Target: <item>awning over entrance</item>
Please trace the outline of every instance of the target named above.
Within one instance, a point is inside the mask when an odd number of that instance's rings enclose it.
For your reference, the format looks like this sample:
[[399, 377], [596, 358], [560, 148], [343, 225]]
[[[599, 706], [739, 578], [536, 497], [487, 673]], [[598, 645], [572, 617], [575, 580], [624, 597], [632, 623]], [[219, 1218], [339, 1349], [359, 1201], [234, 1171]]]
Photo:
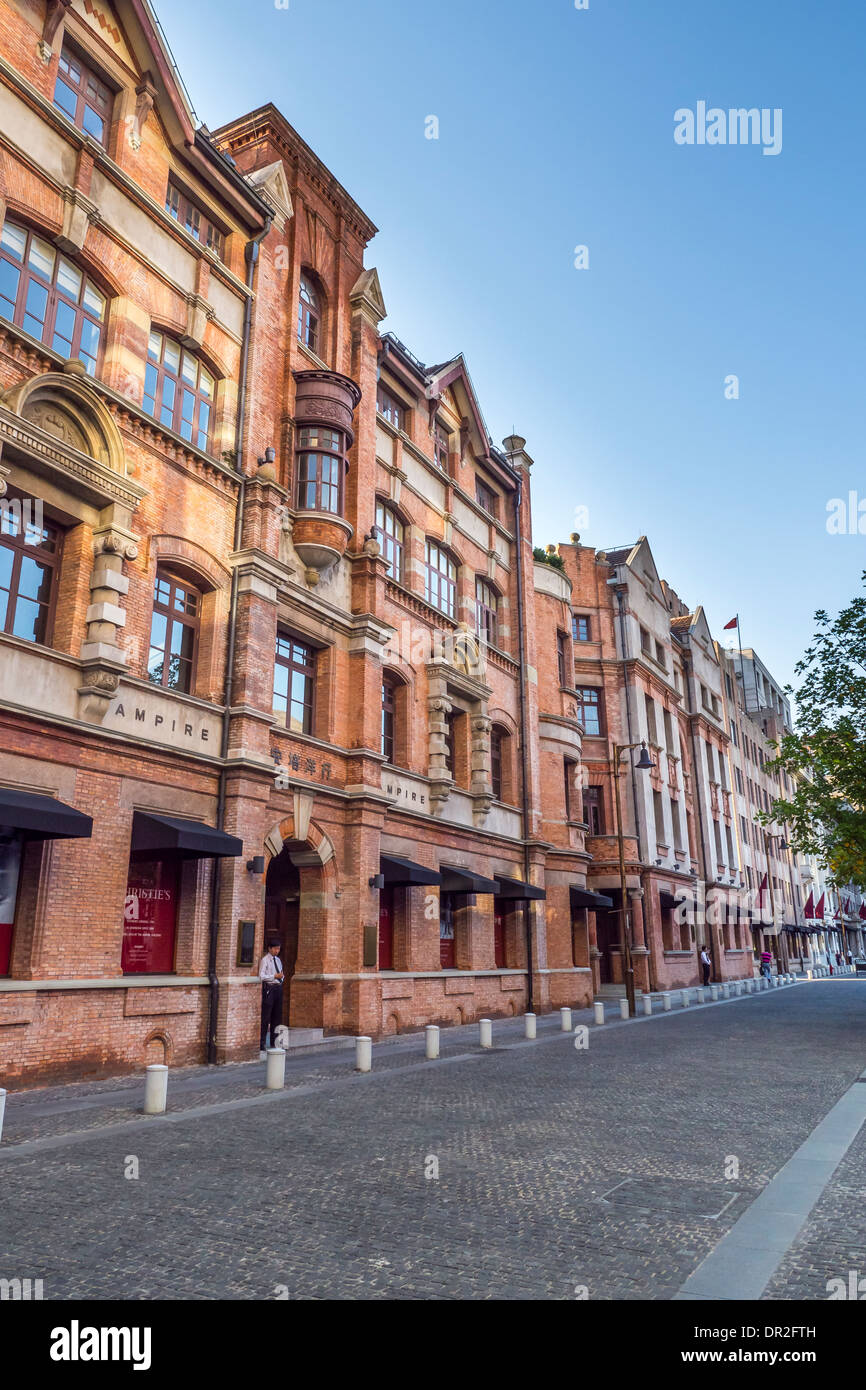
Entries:
[[542, 900], [546, 898], [546, 890], [526, 882], [515, 879], [498, 876], [495, 880], [497, 886], [496, 895], [505, 899], [518, 901], [535, 900]]
[[10, 788], [0, 788], [0, 827], [10, 827], [33, 839], [78, 838], [91, 838], [93, 822], [91, 817], [51, 796], [21, 791]]
[[131, 852], [140, 858], [149, 855], [158, 859], [161, 855], [172, 854], [180, 858], [237, 857], [243, 853], [243, 844], [241, 840], [198, 821], [136, 811], [133, 816]]
[[408, 859], [396, 856], [380, 854], [380, 867], [386, 886], [412, 886], [421, 885], [434, 886], [441, 884], [441, 876], [437, 871], [429, 869]]
[[674, 909], [682, 902], [688, 901], [686, 894], [675, 895], [661, 889], [659, 893], [659, 900], [660, 906], [664, 909]]
[[570, 888], [570, 900], [572, 908], [586, 908], [593, 911], [609, 909], [613, 907], [613, 899], [604, 895], [598, 894], [572, 884]]
[[462, 868], [453, 868], [441, 865], [441, 888], [443, 892], [472, 894], [495, 894], [499, 892], [496, 880], [487, 878]]

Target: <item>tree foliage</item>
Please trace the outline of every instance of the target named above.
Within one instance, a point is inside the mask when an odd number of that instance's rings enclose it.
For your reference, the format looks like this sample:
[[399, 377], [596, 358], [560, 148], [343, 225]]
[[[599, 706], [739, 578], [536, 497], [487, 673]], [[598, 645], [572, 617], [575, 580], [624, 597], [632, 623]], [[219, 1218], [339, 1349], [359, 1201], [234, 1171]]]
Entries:
[[797, 709], [795, 731], [776, 744], [776, 757], [769, 767], [786, 771], [795, 788], [788, 798], [775, 801], [770, 819], [787, 821], [793, 849], [816, 856], [836, 885], [866, 885], [866, 597], [858, 596], [833, 620], [823, 610], [815, 614], [818, 630], [795, 671], [803, 682], [794, 692]]

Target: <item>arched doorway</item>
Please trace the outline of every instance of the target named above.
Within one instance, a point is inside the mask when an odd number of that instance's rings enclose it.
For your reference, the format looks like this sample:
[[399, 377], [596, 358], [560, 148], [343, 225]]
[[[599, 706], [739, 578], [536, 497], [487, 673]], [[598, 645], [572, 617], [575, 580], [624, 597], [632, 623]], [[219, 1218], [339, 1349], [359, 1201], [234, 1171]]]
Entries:
[[300, 893], [300, 874], [291, 857], [288, 848], [284, 847], [270, 862], [267, 870], [265, 892], [264, 938], [265, 950], [272, 937], [279, 940], [281, 949], [280, 953], [285, 975], [282, 1022], [289, 1026], [292, 982], [297, 960], [298, 948]]

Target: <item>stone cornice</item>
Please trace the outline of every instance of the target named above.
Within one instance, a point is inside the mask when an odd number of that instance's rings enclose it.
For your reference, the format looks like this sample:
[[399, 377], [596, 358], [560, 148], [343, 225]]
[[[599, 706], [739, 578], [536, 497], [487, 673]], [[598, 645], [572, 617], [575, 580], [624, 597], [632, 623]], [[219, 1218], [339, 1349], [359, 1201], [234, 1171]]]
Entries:
[[133, 511], [149, 491], [128, 477], [123, 477], [34, 424], [0, 406], [0, 443], [20, 448], [31, 461], [41, 462], [50, 467], [55, 476], [59, 473], [67, 478], [70, 487], [78, 493], [84, 492], [93, 504], [102, 507], [118, 502]]

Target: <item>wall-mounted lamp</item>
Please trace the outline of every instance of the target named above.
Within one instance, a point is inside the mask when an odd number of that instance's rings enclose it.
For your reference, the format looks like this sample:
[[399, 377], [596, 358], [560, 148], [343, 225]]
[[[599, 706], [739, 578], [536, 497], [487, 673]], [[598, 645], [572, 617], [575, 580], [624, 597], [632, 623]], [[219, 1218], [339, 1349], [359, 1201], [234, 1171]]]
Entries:
[[256, 856], [246, 861], [246, 868], [248, 872], [259, 875], [264, 874], [265, 861], [263, 856]]
[[385, 884], [384, 875], [381, 873], [369, 878], [369, 884], [370, 888], [380, 890], [384, 888]]
[[276, 457], [276, 451], [274, 447], [270, 446], [266, 448], [266, 449], [263, 457], [259, 457], [257, 461], [260, 466], [267, 464], [273, 464]]

